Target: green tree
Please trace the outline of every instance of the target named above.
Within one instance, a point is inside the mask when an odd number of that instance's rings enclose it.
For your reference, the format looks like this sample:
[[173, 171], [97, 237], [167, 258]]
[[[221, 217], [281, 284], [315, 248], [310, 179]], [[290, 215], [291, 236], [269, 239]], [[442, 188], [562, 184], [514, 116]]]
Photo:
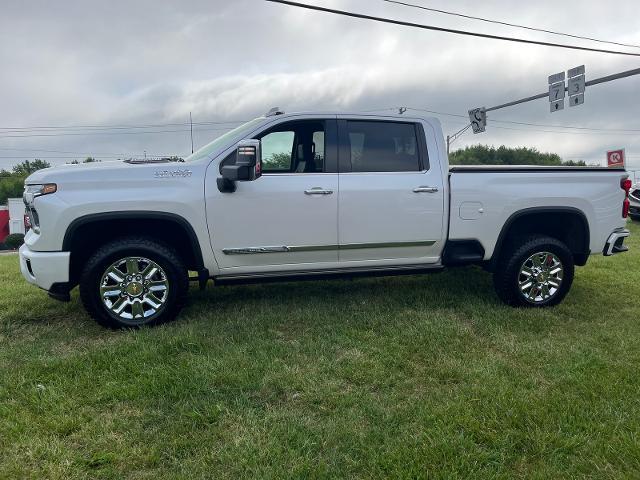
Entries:
[[496, 147], [484, 145], [477, 145], [473, 146], [469, 146], [451, 153], [449, 157], [450, 164], [455, 165], [547, 165], [551, 166], [570, 165], [576, 166], [585, 165], [584, 161], [571, 161], [563, 162], [559, 155], [552, 153], [543, 153], [534, 148], [520, 147], [516, 148], [512, 148], [504, 146]]
[[263, 168], [267, 170], [283, 170], [287, 171], [291, 169], [291, 153], [274, 153], [266, 159], [263, 159]]
[[21, 197], [24, 189], [24, 177], [20, 176], [11, 175], [7, 176], [0, 176], [0, 205], [6, 204], [8, 198], [17, 198]]
[[32, 161], [27, 160], [13, 167], [13, 174], [20, 176], [27, 176], [33, 173], [38, 170], [51, 167], [51, 165], [47, 162], [39, 159], [35, 159]]

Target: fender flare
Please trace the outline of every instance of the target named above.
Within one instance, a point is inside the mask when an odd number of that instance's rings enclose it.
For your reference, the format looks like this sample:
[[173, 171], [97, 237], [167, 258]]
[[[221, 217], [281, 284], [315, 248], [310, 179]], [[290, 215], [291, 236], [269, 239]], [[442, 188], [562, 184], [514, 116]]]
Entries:
[[204, 270], [204, 264], [201, 245], [193, 228], [189, 222], [183, 217], [173, 213], [157, 211], [116, 211], [112, 212], [104, 212], [85, 215], [77, 218], [72, 221], [67, 228], [63, 239], [62, 248], [63, 251], [69, 251], [71, 246], [72, 240], [76, 232], [80, 227], [89, 223], [94, 223], [112, 220], [121, 220], [142, 219], [159, 220], [172, 222], [176, 224], [185, 231], [189, 239], [193, 254], [199, 268]]
[[586, 216], [583, 211], [577, 208], [564, 206], [550, 207], [532, 207], [519, 210], [510, 215], [504, 224], [499, 234], [491, 257], [488, 261], [493, 266], [497, 260], [499, 253], [502, 249], [507, 235], [511, 227], [516, 220], [528, 215], [546, 213], [561, 213], [575, 215], [580, 219], [583, 225], [583, 231], [585, 238], [585, 243], [583, 251], [579, 252], [574, 252], [574, 254], [584, 255], [585, 259], [590, 253], [590, 227]]

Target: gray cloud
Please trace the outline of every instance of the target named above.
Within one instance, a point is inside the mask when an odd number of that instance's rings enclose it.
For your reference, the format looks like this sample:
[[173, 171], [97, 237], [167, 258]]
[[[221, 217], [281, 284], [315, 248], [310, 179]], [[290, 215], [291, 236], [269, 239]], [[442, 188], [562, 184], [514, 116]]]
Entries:
[[[474, 39], [355, 20], [288, 8], [258, 0], [177, 2], [121, 1], [12, 2], [4, 5], [0, 25], [2, 74], [0, 78], [0, 126], [181, 123], [192, 113], [196, 122], [242, 120], [257, 116], [276, 104], [286, 110], [333, 109], [364, 110], [402, 105], [462, 115], [473, 106], [488, 106], [546, 90], [546, 75], [585, 63], [588, 78], [636, 67], [638, 62], [630, 58]], [[635, 1], [603, 2], [530, 2], [517, 5], [504, 0], [484, 4], [430, 0], [428, 6], [639, 44]], [[637, 108], [638, 78], [632, 78], [587, 89], [585, 105], [550, 114], [546, 99], [492, 113], [490, 119], [614, 129], [640, 129]], [[37, 149], [95, 153], [188, 153], [190, 146], [187, 129], [178, 125], [161, 134], [0, 138], [0, 158], [0, 168], [37, 155], [57, 164], [71, 159], [54, 158], [63, 154], [5, 149]], [[606, 149], [624, 146], [640, 169], [640, 136], [601, 132], [547, 133], [558, 129], [493, 123], [485, 135], [463, 135], [455, 147], [479, 143], [533, 146], [569, 158], [601, 163]], [[407, 9], [371, 0], [317, 1], [313, 3], [445, 26], [571, 43], [586, 43]], [[196, 147], [220, 135], [219, 125], [196, 126]], [[464, 119], [441, 115], [444, 131], [450, 133], [464, 125]]]

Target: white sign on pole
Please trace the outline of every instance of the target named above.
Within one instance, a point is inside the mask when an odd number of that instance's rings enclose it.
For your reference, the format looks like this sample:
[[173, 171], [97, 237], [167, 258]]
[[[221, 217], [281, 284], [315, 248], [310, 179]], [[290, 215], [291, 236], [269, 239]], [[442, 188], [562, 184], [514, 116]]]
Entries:
[[580, 75], [584, 75], [585, 73], [585, 67], [586, 66], [582, 65], [568, 70], [567, 72], [567, 76], [570, 77], [574, 77]]
[[585, 89], [585, 75], [580, 75], [580, 76], [569, 78], [568, 83], [569, 88], [568, 89], [570, 96], [584, 93]]
[[472, 128], [474, 134], [484, 132], [486, 127], [486, 112], [484, 107], [482, 107], [473, 109], [468, 112]]
[[565, 85], [565, 72], [561, 72], [556, 74], [551, 75], [548, 77], [549, 87], [549, 93], [550, 111], [552, 112], [564, 109]]
[[570, 107], [580, 105], [584, 103], [585, 81], [585, 66], [581, 64], [581, 66], [570, 69], [567, 71], [568, 81], [569, 103]]
[[564, 99], [565, 95], [565, 83], [566, 82], [562, 81], [557, 83], [551, 84], [549, 87], [549, 102], [555, 102]]
[[584, 102], [584, 93], [576, 95], [570, 97], [570, 105], [571, 107], [583, 104]]

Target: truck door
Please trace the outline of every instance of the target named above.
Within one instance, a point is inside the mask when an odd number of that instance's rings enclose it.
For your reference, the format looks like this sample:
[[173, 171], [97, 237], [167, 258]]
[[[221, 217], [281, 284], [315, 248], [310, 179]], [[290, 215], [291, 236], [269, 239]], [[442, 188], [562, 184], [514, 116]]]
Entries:
[[[210, 169], [207, 175], [207, 216], [214, 253], [222, 274], [234, 274], [296, 270], [320, 267], [324, 264], [338, 263], [337, 235], [338, 176], [337, 171], [337, 129], [335, 117], [327, 118], [285, 121], [253, 137], [261, 140], [262, 160], [262, 177], [254, 181], [237, 183], [237, 190], [232, 193], [220, 193], [215, 186], [219, 171]], [[235, 161], [235, 153], [231, 153], [222, 163]]]
[[339, 119], [339, 158], [340, 180], [338, 226], [341, 264], [350, 262], [355, 266], [359, 262], [370, 265], [372, 260], [385, 264], [426, 264], [438, 262], [443, 243], [444, 200], [443, 176], [436, 161], [430, 165], [424, 129], [421, 123], [351, 119]]

